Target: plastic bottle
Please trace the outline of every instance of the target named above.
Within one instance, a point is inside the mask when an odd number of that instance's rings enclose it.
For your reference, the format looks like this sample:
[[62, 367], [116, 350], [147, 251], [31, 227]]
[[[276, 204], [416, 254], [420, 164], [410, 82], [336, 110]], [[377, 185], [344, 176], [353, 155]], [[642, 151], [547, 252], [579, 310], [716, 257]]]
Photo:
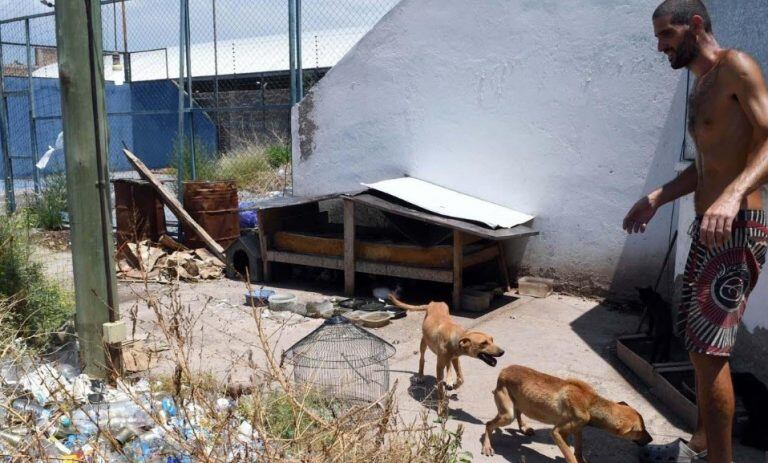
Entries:
[[72, 412], [70, 416], [68, 417], [71, 424], [71, 428], [76, 432], [74, 433], [87, 437], [95, 436], [99, 430], [98, 424], [94, 422], [91, 418], [85, 411], [79, 409]]
[[25, 398], [20, 398], [13, 401], [11, 405], [12, 409], [22, 414], [27, 414], [33, 417], [39, 423], [48, 421], [51, 416], [51, 412], [32, 400]]

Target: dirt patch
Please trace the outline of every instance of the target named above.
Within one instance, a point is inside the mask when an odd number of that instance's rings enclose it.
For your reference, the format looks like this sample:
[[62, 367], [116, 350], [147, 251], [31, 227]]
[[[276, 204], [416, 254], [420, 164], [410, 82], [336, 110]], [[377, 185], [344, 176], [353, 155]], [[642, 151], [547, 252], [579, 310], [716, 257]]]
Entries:
[[33, 244], [43, 248], [59, 252], [68, 251], [71, 249], [70, 234], [70, 230], [61, 230], [59, 231], [42, 231], [34, 234], [30, 237]]

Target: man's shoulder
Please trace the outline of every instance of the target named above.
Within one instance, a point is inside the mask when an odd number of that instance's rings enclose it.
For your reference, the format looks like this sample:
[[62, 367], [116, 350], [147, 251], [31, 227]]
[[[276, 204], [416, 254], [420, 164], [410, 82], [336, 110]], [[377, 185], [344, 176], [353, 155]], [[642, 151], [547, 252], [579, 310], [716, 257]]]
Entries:
[[750, 54], [738, 49], [727, 49], [722, 52], [723, 54], [721, 58], [722, 62], [721, 65], [727, 72], [735, 77], [742, 77], [750, 75], [756, 72], [760, 74], [760, 65]]

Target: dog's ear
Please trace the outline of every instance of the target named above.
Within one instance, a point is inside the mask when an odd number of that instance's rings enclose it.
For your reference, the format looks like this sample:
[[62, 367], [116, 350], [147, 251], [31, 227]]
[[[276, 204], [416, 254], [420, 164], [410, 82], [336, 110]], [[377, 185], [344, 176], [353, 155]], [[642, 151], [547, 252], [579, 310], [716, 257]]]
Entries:
[[621, 401], [619, 402], [618, 403], [618, 404], [626, 406], [629, 406], [629, 404], [625, 403], [627, 402]]
[[471, 340], [467, 337], [462, 337], [459, 341], [459, 346], [462, 348], [466, 348], [470, 346], [471, 344]]

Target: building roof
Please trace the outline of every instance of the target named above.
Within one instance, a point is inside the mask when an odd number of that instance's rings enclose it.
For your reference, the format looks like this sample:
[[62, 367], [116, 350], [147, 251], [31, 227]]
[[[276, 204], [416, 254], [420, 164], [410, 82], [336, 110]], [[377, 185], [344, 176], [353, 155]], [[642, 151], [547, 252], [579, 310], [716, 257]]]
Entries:
[[[230, 40], [219, 40], [215, 48], [213, 42], [191, 44], [191, 73], [193, 77], [214, 76], [218, 72], [218, 76], [281, 71], [289, 70], [289, 41], [287, 33]], [[302, 36], [302, 61], [304, 69], [333, 67], [370, 28], [359, 27], [316, 31], [303, 31]], [[179, 78], [179, 46], [156, 50], [131, 52], [131, 81], [141, 81]], [[50, 64], [33, 71], [34, 77], [58, 78], [58, 64]], [[105, 80], [110, 81], [115, 80], [111, 56], [104, 56]]]

